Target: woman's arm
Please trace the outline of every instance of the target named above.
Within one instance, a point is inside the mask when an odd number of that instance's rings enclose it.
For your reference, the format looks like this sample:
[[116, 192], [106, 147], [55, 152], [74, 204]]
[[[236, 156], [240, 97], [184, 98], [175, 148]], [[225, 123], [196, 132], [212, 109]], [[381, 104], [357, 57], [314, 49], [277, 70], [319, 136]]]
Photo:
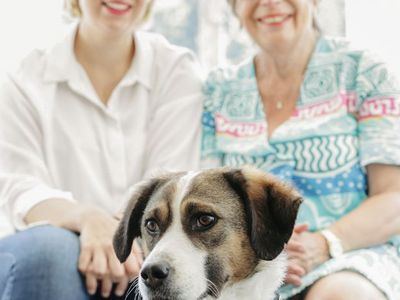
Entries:
[[[47, 222], [51, 225], [64, 228], [75, 232], [80, 233], [85, 224], [85, 221], [96, 215], [109, 219], [114, 219], [107, 212], [93, 205], [85, 205], [64, 200], [65, 199], [49, 199], [39, 203], [29, 210], [24, 219], [24, 220], [27, 225], [42, 222]], [[116, 219], [114, 223], [118, 223]]]
[[98, 287], [98, 280], [102, 281], [101, 285], [102, 293], [107, 298], [110, 294], [113, 283], [117, 284], [115, 293], [121, 297], [128, 287], [129, 279], [135, 277], [139, 272], [142, 259], [141, 254], [137, 247], [133, 247], [133, 252], [123, 265], [120, 264], [113, 250], [112, 239], [118, 223], [116, 219], [107, 212], [95, 206], [74, 203], [61, 199], [49, 199], [38, 204], [28, 211], [24, 221], [29, 225], [36, 222], [45, 221], [54, 226], [62, 227], [80, 233], [80, 252], [78, 268], [85, 275], [86, 285], [89, 294], [94, 294]]
[[[86, 206], [74, 201], [72, 194], [55, 188], [54, 182], [47, 166], [43, 146], [42, 113], [34, 100], [37, 94], [27, 88], [32, 86], [17, 78], [11, 78], [0, 88], [0, 185], [1, 201], [5, 206], [15, 226], [21, 230], [34, 223], [44, 221], [56, 226], [62, 227], [80, 233], [81, 249], [79, 269], [86, 275], [88, 290], [91, 292], [97, 288], [97, 279], [102, 280], [104, 286], [109, 287], [113, 280], [121, 284], [120, 290], [125, 290], [129, 280], [126, 270], [118, 261], [112, 247], [112, 238], [117, 222], [112, 216], [99, 208]], [[135, 265], [129, 269], [135, 268], [135, 273], [140, 269]]]
[[400, 167], [380, 164], [372, 164], [367, 166], [369, 193], [369, 198], [364, 201], [359, 207], [329, 227], [330, 230], [341, 240], [344, 252], [379, 244], [386, 242], [394, 235], [400, 234]]
[[[386, 242], [395, 235], [400, 234], [400, 167], [396, 166], [379, 164], [372, 164], [367, 167], [369, 186], [369, 197], [357, 208], [350, 213], [331, 225], [328, 229], [330, 230], [340, 239], [344, 252], [381, 244]], [[318, 232], [309, 232], [305, 226], [297, 225], [291, 239], [288, 244], [287, 249], [289, 260], [289, 267], [286, 282], [296, 285], [300, 285], [302, 276], [329, 259], [329, 250], [325, 238]]]

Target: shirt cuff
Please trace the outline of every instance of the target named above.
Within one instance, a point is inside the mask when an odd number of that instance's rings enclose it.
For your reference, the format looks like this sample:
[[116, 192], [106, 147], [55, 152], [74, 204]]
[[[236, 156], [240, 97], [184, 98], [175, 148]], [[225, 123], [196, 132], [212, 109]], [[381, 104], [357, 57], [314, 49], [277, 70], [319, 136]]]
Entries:
[[[77, 202], [73, 197], [72, 193], [60, 190], [47, 187], [47, 186], [42, 185], [34, 188], [24, 193], [18, 197], [14, 205], [12, 213], [12, 218], [13, 224], [17, 230], [23, 230], [35, 226], [36, 223], [29, 224], [29, 225], [25, 223], [24, 219], [28, 212], [35, 206], [44, 201], [51, 199], [63, 199], [72, 202]], [[41, 221], [37, 225], [41, 225], [44, 223]]]

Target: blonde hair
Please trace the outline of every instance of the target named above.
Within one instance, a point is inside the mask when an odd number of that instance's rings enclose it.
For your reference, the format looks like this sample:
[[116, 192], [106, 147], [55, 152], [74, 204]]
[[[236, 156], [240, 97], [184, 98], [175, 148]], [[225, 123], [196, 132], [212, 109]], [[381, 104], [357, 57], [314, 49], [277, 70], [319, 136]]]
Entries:
[[236, 16], [235, 10], [236, 0], [228, 0], [229, 5], [231, 6], [232, 10]]
[[[79, 0], [64, 0], [64, 10], [67, 11], [70, 16], [74, 18], [80, 18], [81, 16], [81, 10], [79, 4]], [[155, 1], [151, 0], [143, 17], [141, 21], [139, 22], [141, 23], [145, 22], [149, 17], [151, 15], [152, 7], [154, 2]]]
[[79, 5], [79, 0], [64, 0], [64, 10], [66, 10], [72, 18], [79, 18], [81, 15], [81, 11]]

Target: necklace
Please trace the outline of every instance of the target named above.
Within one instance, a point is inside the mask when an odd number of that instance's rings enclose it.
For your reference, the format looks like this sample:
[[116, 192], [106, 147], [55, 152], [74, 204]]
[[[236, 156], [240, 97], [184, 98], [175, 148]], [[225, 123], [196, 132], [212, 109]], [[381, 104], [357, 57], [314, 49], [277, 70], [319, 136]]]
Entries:
[[276, 102], [276, 109], [281, 110], [283, 107], [283, 102], [280, 100]]

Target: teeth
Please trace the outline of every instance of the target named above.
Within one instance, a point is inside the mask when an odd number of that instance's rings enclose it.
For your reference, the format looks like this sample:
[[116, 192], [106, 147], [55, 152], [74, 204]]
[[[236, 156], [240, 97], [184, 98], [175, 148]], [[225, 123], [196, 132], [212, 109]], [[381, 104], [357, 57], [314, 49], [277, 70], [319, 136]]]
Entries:
[[269, 17], [264, 19], [264, 22], [268, 24], [278, 23], [282, 22], [285, 18], [284, 16], [277, 16], [275, 17]]
[[111, 2], [105, 2], [105, 4], [109, 7], [113, 9], [122, 11], [127, 9], [130, 7], [126, 4]]

